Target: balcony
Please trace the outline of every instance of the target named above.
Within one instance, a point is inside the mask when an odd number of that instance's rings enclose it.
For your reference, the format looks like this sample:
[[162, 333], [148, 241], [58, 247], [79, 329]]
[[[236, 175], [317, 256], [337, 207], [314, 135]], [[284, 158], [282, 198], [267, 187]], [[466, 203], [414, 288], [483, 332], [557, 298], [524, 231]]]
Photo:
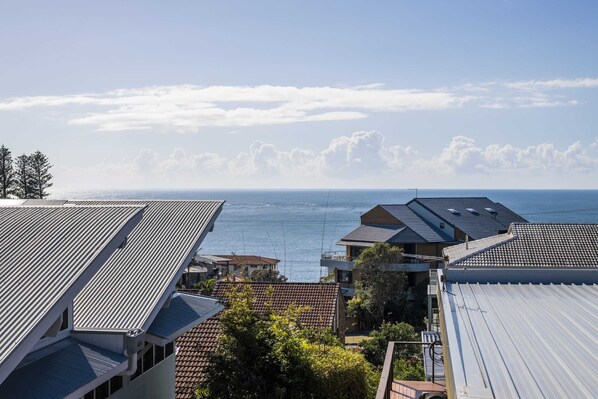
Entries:
[[[346, 252], [336, 252], [332, 251], [330, 252], [326, 252], [321, 255], [320, 266], [328, 268], [331, 273], [334, 269], [341, 270], [352, 270], [354, 266], [354, 258], [346, 255]], [[410, 258], [404, 257], [401, 263], [392, 264], [388, 267], [390, 271], [419, 272], [425, 272], [429, 270], [430, 265], [419, 259]]]

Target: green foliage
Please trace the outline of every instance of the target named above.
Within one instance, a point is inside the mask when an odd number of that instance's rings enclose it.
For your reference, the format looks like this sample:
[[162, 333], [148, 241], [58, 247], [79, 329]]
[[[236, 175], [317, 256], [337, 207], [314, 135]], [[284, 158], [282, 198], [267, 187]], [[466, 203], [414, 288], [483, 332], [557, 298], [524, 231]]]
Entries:
[[0, 198], [7, 198], [13, 193], [14, 189], [15, 177], [14, 173], [13, 162], [10, 150], [3, 145], [1, 145], [0, 148]]
[[425, 372], [422, 359], [416, 356], [408, 359], [395, 359], [394, 365], [393, 376], [395, 380], [420, 381], [425, 381]]
[[0, 148], [0, 198], [6, 198], [13, 196], [23, 199], [27, 199], [36, 198], [41, 199], [45, 198], [49, 195], [47, 189], [52, 186], [51, 180], [53, 176], [48, 172], [52, 166], [49, 162], [47, 156], [38, 151], [30, 155], [23, 154], [13, 160], [9, 149], [2, 145]]
[[[391, 341], [419, 341], [419, 338], [413, 327], [406, 323], [402, 322], [400, 323], [383, 323], [378, 331], [377, 329], [369, 333], [370, 339], [362, 342], [363, 353], [366, 359], [375, 366], [381, 366], [383, 365], [388, 344]], [[395, 348], [396, 357], [400, 359], [406, 359], [418, 355], [421, 349], [420, 345], [400, 345]]]
[[402, 262], [402, 249], [385, 243], [377, 243], [371, 248], [365, 249], [355, 261], [355, 270], [361, 272], [361, 281], [356, 282], [356, 292], [354, 297], [348, 304], [348, 313], [357, 319], [361, 326], [367, 328], [373, 328], [379, 325], [391, 315], [391, 319], [401, 313], [401, 308], [407, 300], [407, 280], [404, 272], [393, 270], [392, 265]]
[[39, 151], [37, 151], [29, 156], [29, 162], [31, 170], [31, 183], [33, 191], [33, 197], [41, 199], [45, 198], [49, 195], [46, 190], [52, 186], [51, 180], [53, 176], [49, 171], [52, 166], [49, 162], [48, 157]]
[[216, 280], [215, 278], [211, 278], [202, 281], [194, 285], [194, 288], [200, 289], [202, 294], [205, 295], [211, 295], [215, 287]]
[[329, 333], [300, 329], [296, 320], [303, 309], [294, 305], [281, 314], [271, 310], [261, 315], [253, 309], [251, 287], [243, 286], [229, 294], [226, 309], [221, 317], [222, 333], [218, 349], [212, 355], [207, 384], [196, 389], [196, 397], [200, 399], [227, 398], [251, 399], [256, 398], [361, 398], [374, 397], [376, 386], [376, 373], [361, 355], [347, 350]]
[[256, 270], [251, 273], [249, 279], [250, 281], [259, 282], [286, 282], [288, 279], [277, 270]]

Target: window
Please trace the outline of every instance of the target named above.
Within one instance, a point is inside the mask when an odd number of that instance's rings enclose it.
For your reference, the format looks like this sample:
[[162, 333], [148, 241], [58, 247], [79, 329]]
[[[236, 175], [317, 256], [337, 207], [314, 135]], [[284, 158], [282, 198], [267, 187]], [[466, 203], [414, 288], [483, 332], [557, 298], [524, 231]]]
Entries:
[[479, 213], [476, 209], [472, 208], [467, 208], [468, 211], [474, 215], [479, 215]]
[[69, 329], [69, 310], [68, 308], [64, 310], [62, 317], [62, 323], [59, 331], [61, 331]]
[[443, 229], [445, 228], [445, 223], [443, 222], [440, 223], [440, 228]]
[[353, 283], [352, 276], [352, 272], [350, 271], [341, 270], [337, 270], [337, 281], [340, 283], [347, 284], [351, 284]]
[[165, 346], [165, 357], [167, 357], [173, 354], [174, 352], [174, 344], [172, 341]]
[[123, 377], [121, 376], [115, 376], [110, 379], [110, 394], [112, 394], [119, 390], [119, 389], [123, 387]]

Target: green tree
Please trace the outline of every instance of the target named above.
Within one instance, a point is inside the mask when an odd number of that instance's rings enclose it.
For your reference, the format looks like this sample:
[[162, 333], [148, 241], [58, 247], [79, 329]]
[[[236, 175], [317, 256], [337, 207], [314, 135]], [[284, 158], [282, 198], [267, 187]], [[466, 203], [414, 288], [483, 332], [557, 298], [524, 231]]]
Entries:
[[374, 246], [363, 251], [355, 262], [355, 270], [361, 272], [361, 281], [356, 281], [356, 290], [354, 298], [348, 304], [348, 312], [358, 320], [363, 327], [372, 328], [380, 325], [384, 320], [396, 318], [400, 314], [401, 308], [408, 299], [407, 290], [407, 281], [405, 273], [396, 269], [396, 264], [402, 262], [402, 249], [385, 243], [376, 243]]
[[15, 177], [13, 167], [13, 162], [11, 152], [8, 148], [1, 144], [0, 149], [0, 198], [7, 198], [13, 193], [14, 189]]
[[215, 278], [211, 278], [202, 281], [196, 284], [194, 288], [200, 289], [202, 294], [205, 295], [211, 295], [215, 287], [216, 280]]
[[25, 199], [35, 198], [34, 194], [33, 177], [32, 170], [29, 158], [25, 153], [16, 158], [15, 165], [15, 178], [14, 193], [18, 198]]
[[35, 198], [44, 199], [49, 195], [46, 190], [54, 184], [50, 181], [53, 177], [49, 170], [52, 166], [49, 162], [47, 156], [39, 151], [37, 151], [30, 155], [29, 160], [31, 171], [31, 183], [33, 191], [33, 195]]
[[[403, 322], [399, 323], [383, 323], [379, 330], [375, 330], [370, 333], [370, 339], [363, 341], [361, 345], [366, 360], [379, 368], [383, 366], [389, 341], [421, 341], [413, 326]], [[421, 345], [417, 344], [408, 345], [398, 344], [395, 349], [394, 378], [400, 380], [425, 380], [425, 372], [423, 367], [422, 350]]]
[[254, 310], [251, 287], [245, 286], [231, 292], [221, 319], [222, 333], [218, 349], [212, 355], [208, 372], [208, 382], [196, 390], [196, 396], [201, 399], [222, 398], [240, 398], [244, 399], [263, 398], [300, 398], [315, 399], [326, 398], [351, 399], [374, 397], [377, 383], [377, 375], [361, 354], [347, 350], [329, 333], [300, 329], [296, 319], [304, 309], [292, 305], [284, 313], [275, 313], [271, 309], [262, 314]]
[[286, 282], [288, 279], [277, 270], [254, 270], [251, 274], [249, 278], [250, 281], [259, 282]]

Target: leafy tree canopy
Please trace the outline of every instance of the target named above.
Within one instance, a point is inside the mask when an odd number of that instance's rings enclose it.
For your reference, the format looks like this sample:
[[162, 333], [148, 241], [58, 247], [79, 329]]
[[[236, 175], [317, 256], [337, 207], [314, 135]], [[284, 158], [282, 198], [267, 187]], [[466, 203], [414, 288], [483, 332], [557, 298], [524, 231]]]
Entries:
[[261, 314], [252, 309], [252, 287], [244, 286], [230, 293], [226, 309], [221, 317], [222, 333], [218, 349], [212, 354], [207, 383], [196, 390], [196, 396], [200, 399], [223, 398], [241, 398], [245, 399], [262, 398], [305, 398], [309, 399], [330, 398], [346, 399], [374, 397], [378, 376], [362, 355], [344, 348], [329, 331], [301, 330], [296, 322], [302, 308], [292, 306], [283, 313], [276, 313], [271, 310]]

